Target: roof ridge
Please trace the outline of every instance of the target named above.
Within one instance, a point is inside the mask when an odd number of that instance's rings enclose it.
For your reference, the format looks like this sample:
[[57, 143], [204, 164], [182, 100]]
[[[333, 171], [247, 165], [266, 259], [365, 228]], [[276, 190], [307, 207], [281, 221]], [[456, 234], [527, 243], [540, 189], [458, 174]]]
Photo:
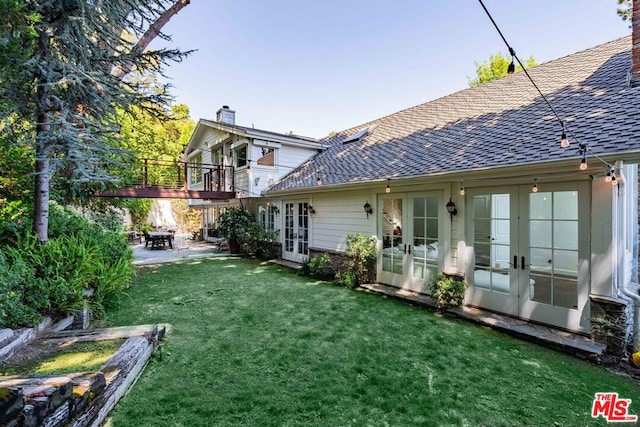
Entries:
[[305, 140], [311, 142], [318, 142], [318, 139], [306, 136], [296, 134], [292, 133], [287, 134], [287, 133], [276, 132], [258, 128], [245, 126], [236, 124], [232, 124], [209, 119], [205, 119], [201, 118], [200, 121], [207, 122], [219, 125], [226, 126], [243, 130], [255, 131], [270, 134], [286, 137], [300, 139]]

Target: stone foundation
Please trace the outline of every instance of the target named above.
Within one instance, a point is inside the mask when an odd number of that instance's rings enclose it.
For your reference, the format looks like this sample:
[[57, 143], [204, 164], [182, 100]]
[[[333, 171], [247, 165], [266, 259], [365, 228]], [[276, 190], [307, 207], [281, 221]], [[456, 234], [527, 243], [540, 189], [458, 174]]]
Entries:
[[348, 261], [347, 255], [341, 252], [324, 250], [324, 249], [309, 248], [309, 259], [319, 257], [326, 253], [329, 255], [329, 260], [325, 268], [327, 277], [334, 277], [340, 272], [345, 270], [345, 265]]
[[629, 305], [628, 301], [622, 299], [595, 295], [590, 295], [591, 325], [591, 336], [594, 341], [606, 345], [605, 353], [619, 362], [624, 357], [630, 338], [628, 326], [628, 309]]

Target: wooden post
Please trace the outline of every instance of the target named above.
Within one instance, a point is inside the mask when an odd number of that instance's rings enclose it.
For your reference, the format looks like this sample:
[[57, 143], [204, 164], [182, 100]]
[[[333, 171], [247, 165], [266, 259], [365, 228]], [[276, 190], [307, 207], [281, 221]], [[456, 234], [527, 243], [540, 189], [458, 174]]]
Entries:
[[143, 188], [148, 188], [148, 159], [144, 159], [144, 171]]

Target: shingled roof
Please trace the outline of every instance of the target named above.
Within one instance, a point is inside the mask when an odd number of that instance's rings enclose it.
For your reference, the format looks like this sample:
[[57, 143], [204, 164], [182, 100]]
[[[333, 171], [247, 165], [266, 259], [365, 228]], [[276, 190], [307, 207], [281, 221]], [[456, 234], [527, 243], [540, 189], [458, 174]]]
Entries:
[[[561, 148], [559, 142], [562, 129], [556, 117], [522, 71], [513, 75], [511, 83], [506, 78], [493, 81], [440, 98], [338, 133], [319, 142], [328, 147], [269, 188], [267, 192], [285, 191], [317, 186], [317, 178], [322, 179], [322, 185], [336, 185], [392, 178], [404, 178], [466, 172], [480, 169], [557, 161], [580, 157], [575, 138], [568, 149]], [[528, 72], [562, 119], [570, 132], [594, 154], [603, 155], [640, 151], [640, 88], [629, 88], [629, 75], [631, 64], [631, 37], [628, 36], [533, 67]], [[361, 131], [363, 135], [352, 141], [350, 137]]]

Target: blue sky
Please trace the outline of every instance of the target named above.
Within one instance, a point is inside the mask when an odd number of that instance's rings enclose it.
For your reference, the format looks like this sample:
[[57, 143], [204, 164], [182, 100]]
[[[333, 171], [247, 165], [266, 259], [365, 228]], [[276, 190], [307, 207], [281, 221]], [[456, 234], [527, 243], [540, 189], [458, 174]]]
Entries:
[[[237, 124], [273, 131], [321, 137], [466, 88], [470, 77], [475, 77], [475, 61], [485, 61], [490, 54], [507, 49], [477, 0], [192, 0], [190, 4], [171, 20], [163, 30], [174, 38], [172, 45], [184, 50], [197, 49], [187, 60], [168, 69], [176, 101], [189, 105], [193, 119], [214, 119], [216, 111], [224, 104], [235, 110]], [[483, 0], [516, 53], [523, 60], [532, 55], [541, 63], [630, 34], [629, 24], [616, 15], [616, 0]]]

